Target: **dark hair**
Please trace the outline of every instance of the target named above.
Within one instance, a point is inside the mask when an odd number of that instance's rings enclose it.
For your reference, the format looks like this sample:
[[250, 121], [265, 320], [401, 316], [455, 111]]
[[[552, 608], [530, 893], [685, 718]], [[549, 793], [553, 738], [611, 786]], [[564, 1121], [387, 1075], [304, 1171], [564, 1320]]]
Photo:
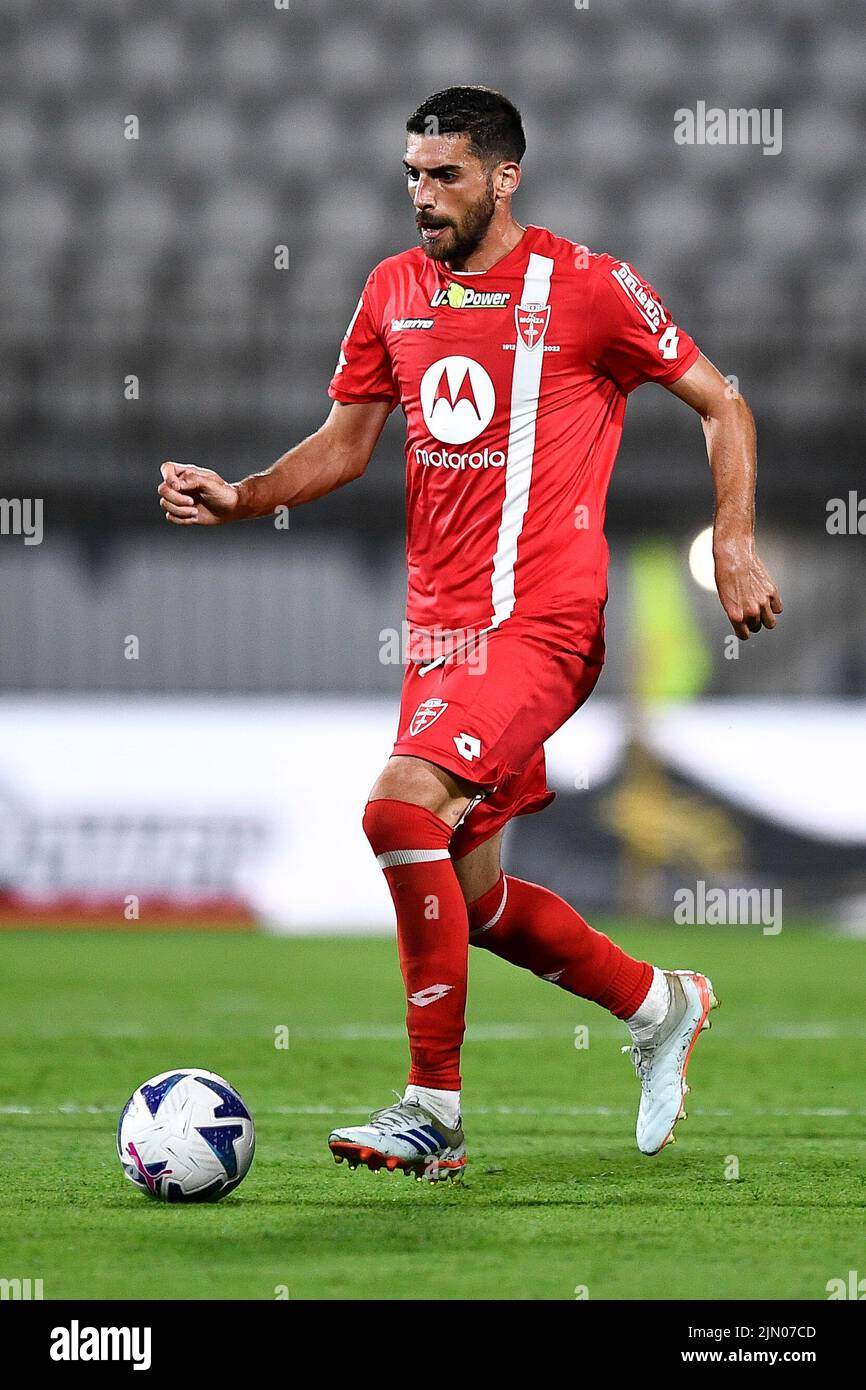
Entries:
[[527, 147], [520, 112], [502, 93], [482, 86], [454, 86], [436, 93], [426, 99], [409, 118], [406, 124], [406, 132], [416, 134], [464, 134], [468, 135], [471, 151], [490, 165], [506, 160], [520, 162]]

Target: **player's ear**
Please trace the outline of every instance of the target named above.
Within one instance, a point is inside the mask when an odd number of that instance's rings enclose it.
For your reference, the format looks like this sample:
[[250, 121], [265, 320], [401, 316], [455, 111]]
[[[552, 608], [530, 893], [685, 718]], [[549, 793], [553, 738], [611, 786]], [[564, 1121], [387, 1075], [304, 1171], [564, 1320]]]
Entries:
[[499, 164], [495, 170], [493, 177], [494, 189], [498, 197], [509, 197], [514, 193], [519, 185], [521, 177], [521, 170], [517, 162], [507, 161]]

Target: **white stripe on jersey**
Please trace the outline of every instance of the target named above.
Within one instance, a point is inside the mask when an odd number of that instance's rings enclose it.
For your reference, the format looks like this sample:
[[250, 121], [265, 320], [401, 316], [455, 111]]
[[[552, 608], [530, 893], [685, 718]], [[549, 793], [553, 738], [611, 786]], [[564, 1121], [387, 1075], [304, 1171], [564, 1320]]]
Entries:
[[[535, 445], [536, 423], [541, 374], [544, 357], [543, 346], [534, 351], [528, 350], [518, 331], [512, 380], [509, 429], [505, 473], [505, 493], [492, 573], [493, 627], [497, 627], [511, 615], [515, 604], [514, 573], [518, 544], [528, 505]], [[534, 252], [530, 255], [519, 304], [545, 306], [548, 301], [554, 260]]]

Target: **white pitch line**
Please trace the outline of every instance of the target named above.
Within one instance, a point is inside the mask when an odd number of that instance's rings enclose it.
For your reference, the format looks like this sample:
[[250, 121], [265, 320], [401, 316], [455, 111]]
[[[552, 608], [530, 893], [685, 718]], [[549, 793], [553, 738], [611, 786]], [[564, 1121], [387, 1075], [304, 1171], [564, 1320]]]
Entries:
[[[633, 1109], [598, 1106], [542, 1106], [467, 1106], [462, 1113], [473, 1116], [508, 1116], [584, 1118], [589, 1117], [616, 1117], [631, 1116]], [[866, 1116], [866, 1108], [808, 1107], [766, 1109], [753, 1107], [738, 1109], [690, 1106], [690, 1113], [718, 1118], [758, 1117], [771, 1118], [859, 1118]], [[258, 1116], [284, 1117], [289, 1116], [331, 1116], [338, 1112], [368, 1116], [372, 1112], [369, 1105], [349, 1103], [332, 1106], [280, 1106], [255, 1110]], [[98, 1115], [119, 1113], [116, 1106], [81, 1105], [70, 1102], [57, 1106], [40, 1107], [0, 1105], [0, 1115], [28, 1115], [87, 1114]]]
[[[494, 1106], [464, 1106], [463, 1113], [470, 1116], [489, 1115], [542, 1117], [617, 1117], [633, 1115], [633, 1108], [616, 1108], [601, 1106], [555, 1106], [543, 1107], [498, 1105]], [[866, 1117], [866, 1109], [823, 1108], [778, 1108], [771, 1110], [753, 1107], [738, 1110], [696, 1106], [689, 1106], [691, 1114], [730, 1119], [739, 1115], [779, 1118], [801, 1118], [818, 1117], [827, 1118]], [[284, 1106], [257, 1112], [269, 1115], [305, 1115], [334, 1114], [334, 1107], [316, 1106]], [[364, 1116], [371, 1113], [369, 1106], [353, 1106], [340, 1107]]]
[[[466, 1042], [559, 1041], [573, 1038], [576, 1027], [587, 1027], [590, 1036], [602, 1039], [628, 1037], [625, 1028], [605, 1023], [593, 1023], [584, 1021], [571, 1025], [542, 1025], [497, 1023], [468, 1025]], [[745, 1030], [740, 1027], [733, 1028], [727, 1035], [735, 1041], [766, 1039], [790, 1041], [811, 1041], [829, 1039], [866, 1040], [866, 1025], [814, 1022], [806, 1024], [786, 1024], [772, 1025], [756, 1030]], [[289, 1027], [290, 1036], [302, 1041], [406, 1041], [405, 1025], [352, 1025]]]
[[[584, 1022], [571, 1025], [545, 1025], [496, 1023], [468, 1025], [466, 1039], [468, 1043], [494, 1043], [560, 1041], [573, 1039], [575, 1027], [587, 1027], [590, 1037], [603, 1040], [620, 1038], [628, 1040], [626, 1029], [607, 1023]], [[757, 1030], [734, 1027], [726, 1032], [727, 1039], [736, 1042], [767, 1040], [787, 1042], [837, 1040], [857, 1041], [866, 1040], [866, 1025], [813, 1022], [805, 1024], [775, 1024]], [[348, 1024], [328, 1026], [289, 1026], [290, 1038], [305, 1042], [403, 1042], [407, 1039], [403, 1024]], [[31, 1030], [30, 1037], [46, 1040], [91, 1036], [125, 1038], [142, 1040], [164, 1036], [161, 1032], [123, 1025], [87, 1028], [83, 1033], [46, 1029], [41, 1031]], [[187, 1032], [184, 1037], [205, 1040], [211, 1036], [210, 1031]], [[18, 1040], [18, 1035], [0, 1033], [0, 1041], [13, 1043]], [[249, 1036], [250, 1029], [239, 1026], [234, 1030], [236, 1036]], [[254, 1036], [270, 1037], [270, 1032]]]
[[[289, 1029], [290, 1037], [305, 1041], [406, 1041], [405, 1025], [399, 1024], [370, 1025], [349, 1025], [298, 1027]], [[497, 1042], [558, 1040], [574, 1038], [573, 1028], [502, 1023], [468, 1025], [466, 1037], [469, 1042]], [[604, 1029], [609, 1037], [619, 1036], [622, 1030]]]
[[850, 1038], [866, 1038], [866, 1027], [855, 1025], [843, 1025], [826, 1022], [815, 1022], [804, 1024], [787, 1024], [769, 1025], [764, 1031], [764, 1037], [786, 1040], [816, 1040]]

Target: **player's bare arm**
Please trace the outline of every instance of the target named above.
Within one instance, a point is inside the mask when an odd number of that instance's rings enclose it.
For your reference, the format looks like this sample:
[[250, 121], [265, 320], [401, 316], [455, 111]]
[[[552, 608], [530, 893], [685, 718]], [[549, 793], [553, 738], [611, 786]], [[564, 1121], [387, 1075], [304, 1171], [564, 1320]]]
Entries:
[[702, 354], [690, 369], [667, 389], [694, 408], [701, 416], [715, 491], [715, 507], [713, 545], [716, 584], [720, 600], [736, 635], [743, 641], [763, 627], [773, 629], [783, 606], [777, 587], [756, 552], [754, 535], [755, 517], [756, 437], [754, 418], [745, 400]]
[[349, 405], [335, 402], [325, 422], [315, 433], [279, 458], [267, 471], [249, 476], [238, 483], [229, 483], [213, 470], [169, 461], [161, 466], [163, 481], [159, 486], [160, 504], [168, 521], [178, 525], [217, 525], [236, 520], [272, 514], [278, 506], [294, 507], [317, 499], [358, 478], [365, 471], [391, 408], [387, 402], [374, 401]]

